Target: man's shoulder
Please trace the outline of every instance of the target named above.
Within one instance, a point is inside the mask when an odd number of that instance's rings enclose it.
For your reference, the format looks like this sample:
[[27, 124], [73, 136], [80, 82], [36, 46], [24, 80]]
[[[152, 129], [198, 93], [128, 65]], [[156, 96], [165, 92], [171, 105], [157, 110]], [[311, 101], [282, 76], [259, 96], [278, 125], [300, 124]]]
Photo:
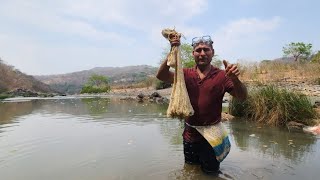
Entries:
[[183, 68], [183, 72], [186, 74], [195, 73], [196, 71], [194, 67], [190, 68]]
[[185, 68], [187, 67], [183, 68], [183, 70], [195, 70], [195, 67], [193, 67]]
[[213, 75], [217, 75], [217, 74], [225, 76], [224, 75], [225, 71], [217, 67], [214, 66], [213, 65], [209, 74], [212, 76]]

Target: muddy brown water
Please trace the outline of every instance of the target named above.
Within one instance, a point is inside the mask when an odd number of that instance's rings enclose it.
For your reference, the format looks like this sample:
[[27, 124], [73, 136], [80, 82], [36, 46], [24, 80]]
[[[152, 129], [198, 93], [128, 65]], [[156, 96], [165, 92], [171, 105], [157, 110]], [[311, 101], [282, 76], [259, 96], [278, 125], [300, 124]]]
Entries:
[[320, 140], [317, 136], [271, 127], [263, 127], [249, 122], [237, 120], [224, 123], [230, 134], [232, 146], [231, 152], [221, 165], [221, 172], [216, 175], [207, 175], [202, 173], [199, 166], [184, 165], [182, 142], [182, 135], [183, 124], [179, 120], [166, 118], [165, 114], [167, 106], [148, 103], [139, 103], [132, 101], [123, 101], [118, 98], [89, 98], [66, 97], [62, 98], [40, 99], [13, 99], [7, 102], [0, 102], [0, 179], [7, 180], [52, 180], [68, 180], [72, 179], [83, 180], [130, 179], [193, 179], [305, 179], [318, 179], [320, 174]]

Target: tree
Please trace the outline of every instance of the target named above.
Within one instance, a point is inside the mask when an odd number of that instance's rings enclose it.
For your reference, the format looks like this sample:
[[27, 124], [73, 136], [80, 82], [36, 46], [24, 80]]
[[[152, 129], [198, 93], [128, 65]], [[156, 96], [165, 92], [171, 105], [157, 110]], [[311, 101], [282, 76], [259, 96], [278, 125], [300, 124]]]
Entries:
[[110, 87], [108, 83], [108, 78], [104, 76], [95, 74], [93, 74], [88, 80], [88, 81], [84, 86], [81, 91], [81, 93], [98, 93], [109, 92], [111, 88]]
[[216, 67], [219, 68], [221, 68], [222, 64], [222, 60], [219, 60], [221, 59], [217, 56], [219, 55], [214, 55], [214, 57], [212, 59], [211, 64]]
[[186, 43], [184, 43], [180, 45], [181, 51], [181, 58], [183, 67], [190, 68], [194, 66], [195, 64], [195, 62], [192, 54], [193, 48], [192, 46]]
[[[180, 46], [181, 52], [181, 56], [182, 66], [185, 68], [190, 68], [195, 66], [195, 62], [192, 54], [193, 48], [192, 46], [186, 43], [182, 43]], [[218, 55], [215, 55], [212, 60], [211, 64], [215, 66], [216, 67], [220, 68], [222, 64], [222, 62], [218, 57]], [[168, 54], [170, 50], [169, 48], [165, 48], [163, 52], [162, 53], [163, 58], [161, 59], [165, 59]]]
[[94, 86], [100, 87], [106, 85], [108, 85], [108, 78], [104, 76], [95, 74], [94, 74], [89, 78], [88, 83], [89, 85]]
[[302, 59], [306, 59], [310, 56], [311, 52], [312, 44], [306, 44], [302, 42], [300, 42], [294, 43], [296, 42], [292, 42], [284, 47], [283, 48], [283, 52], [285, 56], [290, 56], [294, 57], [294, 60], [297, 61]]

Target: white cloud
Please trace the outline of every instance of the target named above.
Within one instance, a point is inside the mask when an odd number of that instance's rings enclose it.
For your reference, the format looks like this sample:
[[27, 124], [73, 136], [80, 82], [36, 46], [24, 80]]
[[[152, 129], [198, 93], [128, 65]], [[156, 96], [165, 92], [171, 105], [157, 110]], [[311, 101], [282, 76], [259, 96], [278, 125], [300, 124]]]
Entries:
[[134, 40], [128, 37], [124, 37], [116, 32], [104, 31], [94, 27], [89, 23], [85, 21], [81, 21], [77, 19], [67, 18], [61, 9], [61, 4], [47, 4], [43, 2], [45, 1], [39, 2], [26, 1], [24, 2], [11, 1], [4, 4], [0, 10], [3, 12], [1, 14], [14, 21], [18, 21], [22, 25], [31, 25], [35, 28], [39, 28], [45, 31], [52, 32], [60, 33], [68, 35], [74, 35], [93, 40], [108, 40], [119, 41], [124, 42], [129, 40], [132, 41]]
[[[1, 40], [0, 45], [2, 59], [15, 66], [22, 71], [31, 74], [47, 74], [68, 72], [87, 69], [96, 66], [120, 66], [138, 64], [150, 64], [155, 65], [160, 61], [157, 58], [161, 52], [166, 42], [165, 40], [161, 41], [161, 32], [162, 28], [175, 27], [186, 35], [201, 32], [201, 29], [191, 27], [185, 24], [194, 16], [202, 13], [206, 10], [207, 0], [146, 0], [142, 1], [120, 0], [116, 1], [94, 0], [90, 1], [82, 0], [77, 1], [67, 0], [48, 1], [32, 0], [28, 1], [12, 0], [5, 0], [1, 2], [0, 11], [0, 20], [7, 29], [0, 29]], [[76, 43], [71, 40], [64, 40], [63, 37], [75, 37]], [[36, 32], [30, 35], [24, 32], [25, 27], [30, 31]], [[47, 39], [58, 39], [53, 43]], [[85, 43], [90, 41], [90, 45]], [[80, 40], [81, 45], [77, 44]], [[37, 32], [41, 32], [38, 36]], [[130, 34], [134, 31], [134, 35]]]
[[258, 50], [260, 44], [271, 39], [270, 35], [267, 33], [270, 33], [278, 28], [282, 20], [280, 17], [274, 17], [270, 19], [246, 18], [237, 20], [229, 23], [223, 26], [216, 31], [213, 35], [217, 54], [222, 56], [237, 60], [233, 58], [248, 58], [256, 55], [260, 52], [253, 52], [252, 50]]
[[[54, 46], [49, 44], [45, 44], [26, 37], [11, 35], [11, 36], [0, 34], [0, 49], [1, 59], [25, 73], [33, 75], [58, 74], [83, 70], [85, 70], [96, 67], [116, 66], [137, 65], [136, 60], [153, 60], [157, 62], [159, 61], [153, 57], [155, 53], [150, 47], [134, 47], [130, 49], [126, 48], [108, 47], [86, 47], [74, 45], [70, 47], [67, 45]], [[147, 63], [137, 63], [140, 64], [149, 64]]]
[[[121, 0], [116, 1], [94, 0], [90, 1], [82, 0], [77, 1], [65, 0], [59, 0], [50, 2], [33, 0], [27, 1], [10, 0], [4, 1], [0, 7], [0, 19], [20, 25], [22, 30], [27, 26], [45, 34], [61, 37], [79, 37], [83, 40], [91, 41], [91, 45], [80, 45], [69, 42], [68, 46], [62, 41], [54, 44], [38, 36], [25, 38], [25, 34], [16, 32], [0, 31], [2, 35], [0, 45], [3, 59], [25, 72], [32, 74], [60, 73], [86, 69], [96, 66], [120, 66], [138, 64], [149, 64], [156, 65], [159, 61], [158, 57], [163, 47], [167, 46], [167, 42], [161, 35], [162, 28], [174, 27], [188, 38], [203, 34], [204, 30], [197, 26], [192, 26], [187, 22], [194, 17], [202, 14], [207, 10], [208, 0], [151, 0], [137, 1]], [[268, 38], [267, 33], [272, 31], [278, 27], [281, 21], [278, 16], [271, 19], [264, 19], [250, 18], [233, 21], [219, 28], [213, 35], [217, 53], [222, 57], [243, 57], [250, 53], [243, 48], [244, 41], [247, 47], [256, 46]], [[95, 47], [95, 43], [100, 44]]]

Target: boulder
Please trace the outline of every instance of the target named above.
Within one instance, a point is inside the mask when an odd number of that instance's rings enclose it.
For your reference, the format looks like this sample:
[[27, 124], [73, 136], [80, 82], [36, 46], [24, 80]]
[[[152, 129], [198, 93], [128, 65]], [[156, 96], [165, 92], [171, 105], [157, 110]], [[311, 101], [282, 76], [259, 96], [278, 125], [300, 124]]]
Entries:
[[143, 93], [139, 93], [136, 98], [137, 101], [139, 102], [143, 102], [144, 100], [145, 95]]
[[146, 96], [142, 93], [139, 93], [137, 96], [137, 98], [142, 99]]
[[154, 92], [150, 95], [150, 99], [151, 98], [157, 97], [155, 98], [160, 97], [158, 98], [162, 97], [158, 92]]
[[286, 124], [286, 125], [290, 132], [291, 131], [302, 131], [304, 127], [306, 127], [304, 124], [293, 121], [291, 121]]

